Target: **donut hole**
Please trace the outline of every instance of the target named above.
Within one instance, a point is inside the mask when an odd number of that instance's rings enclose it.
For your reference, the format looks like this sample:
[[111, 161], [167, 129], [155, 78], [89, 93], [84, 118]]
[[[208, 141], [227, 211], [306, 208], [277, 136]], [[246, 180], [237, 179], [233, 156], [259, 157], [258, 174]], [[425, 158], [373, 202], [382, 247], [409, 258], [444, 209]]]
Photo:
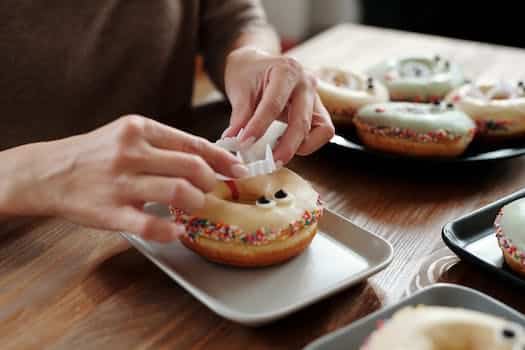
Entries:
[[322, 69], [318, 74], [320, 79], [325, 82], [333, 85], [337, 87], [345, 88], [353, 90], [359, 90], [363, 88], [363, 87], [359, 78], [347, 72], [337, 70], [329, 69]]

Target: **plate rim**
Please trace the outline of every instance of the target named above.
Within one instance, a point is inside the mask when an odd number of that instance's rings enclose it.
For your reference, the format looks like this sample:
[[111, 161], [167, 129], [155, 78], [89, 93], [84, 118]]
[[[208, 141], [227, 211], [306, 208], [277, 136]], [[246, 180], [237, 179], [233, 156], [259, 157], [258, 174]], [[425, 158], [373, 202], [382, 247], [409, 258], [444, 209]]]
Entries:
[[289, 305], [276, 311], [270, 311], [259, 313], [247, 313], [233, 309], [222, 302], [218, 299], [211, 296], [204, 292], [171, 269], [149, 252], [143, 248], [140, 242], [132, 233], [120, 232], [121, 236], [128, 240], [132, 246], [145, 256], [172, 279], [199, 301], [217, 314], [229, 320], [249, 326], [259, 326], [284, 317], [293, 313], [320, 300], [352, 286], [383, 270], [392, 262], [394, 254], [394, 249], [391, 243], [384, 238], [355, 224], [347, 218], [325, 207], [326, 211], [350, 223], [367, 234], [373, 236], [384, 245], [386, 254], [384, 258], [377, 264], [366, 268], [362, 271], [348, 278], [343, 279], [338, 283], [330, 287], [326, 287], [316, 294], [297, 303]]
[[[516, 158], [525, 155], [525, 146], [521, 147], [510, 147], [498, 149], [486, 152], [479, 153], [475, 155], [466, 157], [442, 158], [428, 158], [406, 157], [399, 155], [391, 154], [370, 150], [363, 146], [337, 133], [330, 139], [329, 144], [342, 148], [347, 149], [353, 152], [377, 158], [381, 158], [386, 161], [404, 161], [420, 163], [437, 164], [470, 164], [480, 162], [486, 162]], [[484, 154], [502, 150], [507, 150], [513, 153], [502, 156], [498, 156], [490, 158], [475, 158]], [[342, 143], [347, 143], [351, 145], [347, 146]]]
[[449, 283], [436, 283], [429, 286], [425, 287], [406, 297], [399, 300], [395, 303], [386, 307], [377, 310], [341, 328], [326, 334], [312, 341], [303, 348], [305, 350], [320, 350], [322, 345], [326, 342], [350, 331], [366, 323], [370, 322], [371, 319], [381, 314], [387, 313], [395, 309], [400, 307], [401, 303], [407, 302], [422, 294], [431, 293], [437, 290], [448, 290], [459, 291], [474, 294], [485, 299], [487, 299], [491, 302], [504, 309], [508, 312], [518, 317], [523, 319], [525, 324], [525, 316], [517, 310], [494, 298], [478, 290], [460, 285]]

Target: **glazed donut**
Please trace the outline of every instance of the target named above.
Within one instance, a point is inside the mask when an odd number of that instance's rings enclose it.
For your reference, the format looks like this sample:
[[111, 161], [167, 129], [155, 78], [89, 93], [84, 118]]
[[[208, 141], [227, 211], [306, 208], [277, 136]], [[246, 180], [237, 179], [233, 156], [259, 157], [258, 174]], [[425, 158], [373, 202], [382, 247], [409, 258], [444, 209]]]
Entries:
[[386, 86], [389, 92], [391, 101], [426, 102], [440, 101], [451, 91], [455, 88], [464, 83], [464, 78], [461, 70], [458, 65], [437, 55], [435, 56], [419, 56], [389, 59], [369, 69], [368, 73], [373, 77], [383, 82]]
[[506, 263], [512, 270], [524, 277], [525, 277], [525, 235], [523, 229], [525, 222], [525, 198], [511, 202], [500, 209], [495, 221], [496, 236], [504, 257]]
[[490, 350], [513, 350], [522, 349], [525, 344], [525, 336], [523, 328], [519, 325], [497, 317], [474, 311], [457, 308], [430, 306], [405, 307], [397, 312], [369, 337], [366, 343], [362, 346], [361, 350]]
[[368, 104], [388, 101], [389, 97], [388, 92], [384, 85], [370, 77], [367, 77], [361, 74], [336, 68], [325, 67], [316, 70], [316, 76], [318, 77], [317, 90], [321, 99], [331, 116], [334, 123], [345, 126], [351, 126], [353, 116], [358, 109]]
[[473, 139], [475, 131], [475, 124], [470, 118], [460, 111], [454, 109], [452, 105], [446, 105], [442, 103], [428, 104], [396, 102], [376, 104], [366, 106], [359, 110], [354, 119], [358, 136], [367, 147], [381, 151], [405, 156], [426, 157], [453, 157], [462, 154]]
[[282, 168], [272, 173], [240, 179], [219, 182], [213, 191], [207, 194], [204, 207], [191, 213], [187, 213], [179, 209], [170, 208], [175, 222], [185, 225], [186, 234], [181, 237], [182, 244], [208, 260], [224, 264], [243, 267], [254, 267], [272, 265], [285, 261], [301, 253], [311, 242], [317, 231], [317, 224], [323, 211], [319, 201], [319, 196], [309, 183], [290, 170]]
[[478, 127], [478, 135], [482, 138], [495, 141], [514, 139], [520, 137], [525, 136], [525, 83], [521, 81], [516, 83], [512, 83], [505, 81], [493, 83], [472, 83], [459, 88], [448, 96], [447, 100], [454, 103], [458, 109], [462, 110], [472, 118], [476, 123]]

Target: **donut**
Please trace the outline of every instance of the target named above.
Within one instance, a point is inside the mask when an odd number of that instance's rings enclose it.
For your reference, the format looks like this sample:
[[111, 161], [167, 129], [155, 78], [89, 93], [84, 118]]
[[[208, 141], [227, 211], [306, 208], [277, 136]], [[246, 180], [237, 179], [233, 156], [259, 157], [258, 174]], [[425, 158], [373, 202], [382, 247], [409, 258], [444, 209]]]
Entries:
[[525, 277], [525, 235], [523, 229], [525, 222], [525, 197], [510, 203], [501, 208], [494, 223], [498, 244], [503, 254], [505, 261], [510, 268], [521, 276]]
[[391, 101], [426, 102], [441, 101], [450, 91], [464, 83], [464, 78], [460, 67], [456, 64], [437, 55], [434, 56], [418, 56], [398, 58], [393, 58], [380, 63], [368, 70], [368, 73], [373, 77], [383, 82], [386, 86], [389, 92]]
[[475, 311], [458, 308], [422, 305], [414, 307], [406, 307], [398, 311], [367, 339], [361, 350], [495, 350], [513, 350], [522, 349], [525, 344], [525, 334], [523, 328], [519, 325], [494, 316]]
[[356, 111], [365, 105], [373, 103], [385, 102], [389, 100], [388, 91], [384, 85], [370, 77], [366, 77], [365, 75], [336, 68], [327, 67], [316, 70], [316, 76], [318, 77], [317, 90], [320, 97], [324, 105], [330, 114], [334, 123], [343, 126], [351, 126], [353, 117]]
[[514, 83], [506, 81], [498, 81], [500, 82], [478, 83], [473, 83], [462, 86], [454, 91], [447, 97], [447, 101], [453, 102], [457, 108], [463, 111], [468, 115], [476, 122], [478, 129], [478, 135], [482, 140], [491, 141], [502, 141], [519, 138], [525, 136], [525, 83], [521, 81]]
[[205, 206], [190, 213], [176, 208], [170, 208], [174, 221], [185, 226], [187, 232], [180, 239], [185, 246], [208, 260], [223, 264], [241, 267], [260, 267], [281, 263], [299, 254], [306, 249], [316, 234], [318, 223], [323, 211], [318, 194], [309, 183], [287, 168], [282, 168], [272, 173], [234, 180], [219, 181], [213, 191], [205, 195]]
[[422, 157], [453, 157], [462, 154], [473, 139], [475, 131], [475, 124], [469, 117], [462, 112], [457, 110], [450, 104], [439, 103], [429, 104], [398, 102], [391, 102], [365, 106], [359, 110], [354, 119], [354, 123], [356, 127], [358, 136], [367, 147], [376, 150], [405, 156]]

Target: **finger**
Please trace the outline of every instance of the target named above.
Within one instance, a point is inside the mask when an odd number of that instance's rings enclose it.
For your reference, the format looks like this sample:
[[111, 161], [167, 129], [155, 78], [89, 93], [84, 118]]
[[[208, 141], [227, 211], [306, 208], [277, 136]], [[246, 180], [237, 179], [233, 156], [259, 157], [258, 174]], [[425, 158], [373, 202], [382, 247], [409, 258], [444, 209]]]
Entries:
[[312, 119], [312, 130], [298, 150], [296, 154], [303, 155], [307, 155], [314, 152], [328, 142], [334, 136], [335, 132], [334, 127], [328, 112], [321, 102], [318, 95], [315, 97], [314, 112]]
[[281, 62], [272, 66], [269, 76], [269, 80], [268, 84], [264, 90], [261, 100], [256, 109], [253, 116], [245, 127], [241, 142], [248, 144], [253, 142], [262, 136], [272, 122], [278, 118], [287, 105], [290, 97], [301, 77], [302, 71], [293, 60], [284, 57]]
[[241, 165], [239, 160], [229, 152], [215, 145], [204, 138], [195, 136], [153, 121], [151, 121], [145, 129], [146, 140], [154, 147], [170, 150], [174, 150], [186, 153], [197, 155], [201, 157], [216, 171], [224, 175], [231, 177], [242, 177], [247, 176], [248, 171], [245, 167]]
[[308, 82], [302, 82], [296, 89], [292, 95], [291, 102], [289, 109], [289, 114], [288, 127], [279, 142], [274, 152], [275, 159], [281, 161], [284, 165], [291, 160], [303, 142], [310, 132], [312, 115], [313, 111], [315, 96], [315, 92]]
[[128, 202], [157, 202], [172, 205], [190, 211], [204, 207], [205, 199], [204, 193], [185, 179], [146, 175], [142, 175], [123, 179], [117, 182], [116, 190], [119, 191], [117, 195]]
[[204, 192], [208, 192], [213, 189], [217, 181], [216, 174], [210, 165], [199, 156], [192, 154], [155, 148], [151, 147], [141, 166], [141, 172], [145, 174], [162, 176], [183, 178], [190, 182], [191, 184]]
[[246, 124], [253, 114], [255, 108], [256, 100], [250, 97], [244, 98], [237, 98], [235, 102], [232, 102], [232, 114], [231, 114], [229, 127], [224, 131], [221, 137], [233, 137], [237, 135], [240, 131]]
[[176, 224], [173, 222], [147, 214], [133, 207], [125, 207], [117, 209], [112, 215], [114, 222], [118, 224], [120, 230], [136, 234], [147, 240], [165, 243], [178, 239], [181, 235], [185, 234], [185, 229], [183, 225]]

